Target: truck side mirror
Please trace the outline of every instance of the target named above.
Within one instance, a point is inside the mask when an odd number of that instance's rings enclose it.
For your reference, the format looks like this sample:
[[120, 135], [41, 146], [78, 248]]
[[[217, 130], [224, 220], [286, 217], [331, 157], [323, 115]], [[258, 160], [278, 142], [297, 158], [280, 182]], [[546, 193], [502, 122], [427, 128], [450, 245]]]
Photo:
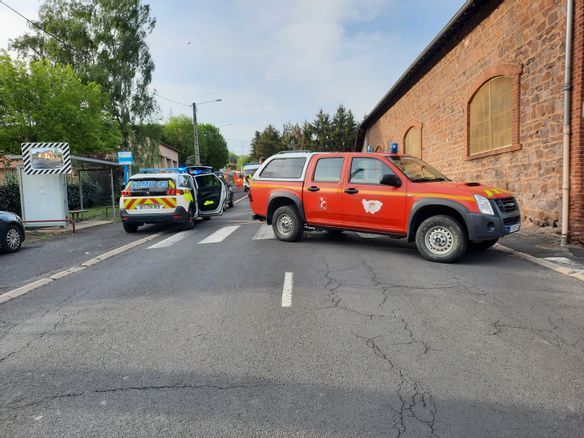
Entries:
[[380, 184], [390, 186], [397, 187], [401, 187], [402, 183], [401, 179], [399, 178], [394, 174], [386, 174], [384, 175], [383, 175], [380, 181]]

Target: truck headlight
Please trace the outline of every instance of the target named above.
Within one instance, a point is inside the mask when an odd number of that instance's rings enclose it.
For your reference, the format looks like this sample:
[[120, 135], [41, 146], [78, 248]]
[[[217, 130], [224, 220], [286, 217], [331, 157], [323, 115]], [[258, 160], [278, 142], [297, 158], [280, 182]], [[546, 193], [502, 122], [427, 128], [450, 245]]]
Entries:
[[491, 204], [488, 199], [483, 196], [475, 194], [474, 197], [476, 200], [480, 213], [488, 215], [494, 215], [494, 212]]

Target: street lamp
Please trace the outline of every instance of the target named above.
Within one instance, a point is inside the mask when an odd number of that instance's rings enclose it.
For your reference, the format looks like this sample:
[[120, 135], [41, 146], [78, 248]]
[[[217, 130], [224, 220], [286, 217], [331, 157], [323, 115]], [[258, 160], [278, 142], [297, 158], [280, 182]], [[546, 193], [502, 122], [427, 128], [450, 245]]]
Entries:
[[223, 99], [214, 99], [216, 100], [211, 100], [197, 103], [193, 102], [192, 104], [193, 114], [194, 140], [195, 158], [195, 165], [200, 165], [200, 151], [198, 134], [197, 117], [197, 105], [207, 104], [208, 103], [221, 102]]

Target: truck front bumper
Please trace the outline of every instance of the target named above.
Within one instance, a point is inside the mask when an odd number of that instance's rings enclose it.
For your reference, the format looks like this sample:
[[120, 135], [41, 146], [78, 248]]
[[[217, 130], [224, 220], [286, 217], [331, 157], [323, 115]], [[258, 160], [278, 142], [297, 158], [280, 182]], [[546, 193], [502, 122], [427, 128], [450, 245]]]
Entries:
[[480, 241], [496, 239], [520, 230], [521, 221], [520, 215], [504, 218], [497, 216], [469, 213], [466, 218], [469, 236], [470, 241]]

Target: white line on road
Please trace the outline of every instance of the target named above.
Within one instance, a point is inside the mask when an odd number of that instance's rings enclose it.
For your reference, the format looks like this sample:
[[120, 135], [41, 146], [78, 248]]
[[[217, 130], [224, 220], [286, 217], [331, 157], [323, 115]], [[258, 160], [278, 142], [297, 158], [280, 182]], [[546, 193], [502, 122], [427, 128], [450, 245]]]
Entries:
[[282, 300], [281, 307], [290, 307], [292, 303], [293, 278], [293, 272], [286, 272], [285, 275], [283, 288], [282, 295]]
[[0, 295], [0, 304], [8, 301], [43, 286], [83, 270], [98, 263], [120, 254], [144, 243], [155, 239], [161, 236], [161, 233], [156, 233], [129, 243], [118, 248], [107, 252], [100, 255], [83, 263], [79, 266], [74, 266], [62, 271], [53, 274], [49, 277], [43, 278], [7, 292]]
[[182, 231], [153, 245], [148, 247], [147, 249], [153, 249], [166, 248], [171, 246], [187, 237], [188, 234], [192, 233], [192, 231]]
[[233, 226], [226, 226], [221, 228], [198, 243], [200, 244], [219, 243], [226, 239], [226, 238], [240, 227], [238, 224]]
[[369, 239], [373, 238], [377, 238], [381, 236], [376, 234], [364, 233], [358, 232], [357, 234], [362, 238]]
[[246, 195], [245, 196], [239, 199], [234, 202], [234, 205], [239, 203], [240, 202], [244, 201], [243, 200], [248, 198], [250, 196]]
[[262, 225], [255, 234], [253, 238], [253, 240], [258, 240], [275, 239], [275, 235], [273, 231], [273, 228], [269, 225]]

